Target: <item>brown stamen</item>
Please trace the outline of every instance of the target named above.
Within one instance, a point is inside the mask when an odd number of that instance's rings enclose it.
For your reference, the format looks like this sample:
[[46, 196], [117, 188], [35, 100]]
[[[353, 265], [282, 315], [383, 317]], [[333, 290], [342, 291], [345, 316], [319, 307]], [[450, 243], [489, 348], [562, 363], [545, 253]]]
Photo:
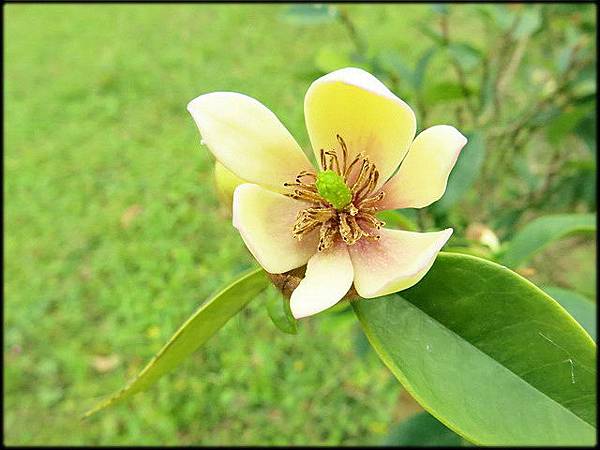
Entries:
[[330, 156], [328, 169], [332, 169], [333, 167], [333, 163], [335, 162], [335, 172], [341, 175], [339, 161], [336, 153], [331, 151], [328, 151], [324, 153], [329, 156]]
[[343, 168], [341, 173], [339, 174], [344, 174], [346, 171], [346, 166], [348, 154], [347, 147], [345, 142], [342, 137], [338, 134], [336, 136], [342, 150]]
[[318, 247], [318, 251], [323, 251], [327, 249], [333, 245], [337, 231], [337, 224], [335, 220], [330, 220], [324, 223], [323, 223], [319, 231], [319, 235], [320, 237]]
[[348, 178], [355, 164], [359, 162], [363, 157], [362, 153], [358, 153], [355, 158], [350, 164], [344, 172], [343, 176], [346, 182], [348, 181]]
[[303, 171], [298, 174], [294, 182], [283, 184], [291, 190], [284, 195], [310, 204], [299, 212], [291, 232], [293, 237], [300, 240], [308, 234], [318, 229], [319, 236], [318, 251], [324, 251], [334, 245], [336, 239], [340, 239], [347, 245], [353, 245], [363, 237], [370, 240], [377, 240], [381, 237], [375, 232], [385, 224], [374, 216], [378, 209], [377, 205], [385, 195], [383, 191], [373, 194], [379, 180], [379, 173], [374, 164], [370, 162], [368, 158], [359, 152], [352, 161], [348, 164], [349, 151], [343, 138], [339, 134], [335, 136], [341, 149], [341, 158], [335, 150], [321, 149], [319, 153], [322, 170], [332, 170], [342, 177], [344, 182], [352, 193], [352, 200], [347, 206], [340, 210], [336, 210], [328, 201], [321, 196], [316, 186], [317, 174], [307, 171]]

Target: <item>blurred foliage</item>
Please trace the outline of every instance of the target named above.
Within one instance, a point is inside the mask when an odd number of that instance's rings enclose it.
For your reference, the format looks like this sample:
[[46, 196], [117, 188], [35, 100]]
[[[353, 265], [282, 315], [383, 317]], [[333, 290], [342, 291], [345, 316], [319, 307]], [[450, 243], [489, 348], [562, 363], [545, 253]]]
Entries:
[[[462, 153], [464, 177], [452, 176], [447, 194], [453, 205], [404, 211], [387, 219], [399, 227], [430, 229], [452, 226], [455, 232], [449, 247], [494, 258], [494, 250], [467, 231], [477, 222], [505, 243], [531, 220], [547, 214], [596, 213], [595, 50], [596, 22], [593, 4], [297, 5], [8, 5], [5, 9], [5, 242], [4, 427], [6, 444], [105, 445], [202, 445], [377, 444], [404, 414], [398, 399], [402, 389], [369, 349], [348, 309], [335, 310], [296, 324], [278, 307], [279, 294], [269, 291], [247, 308], [174, 373], [159, 381], [154, 389], [82, 425], [77, 418], [101, 396], [116, 389], [138, 372], [200, 302], [253, 262], [219, 205], [210, 154], [199, 150], [198, 134], [184, 106], [196, 95], [216, 90], [240, 91], [259, 99], [276, 113], [304, 148], [308, 147], [301, 101], [309, 83], [323, 73], [350, 65], [369, 69], [416, 110], [419, 130], [441, 122], [454, 125], [472, 138]], [[594, 239], [587, 238], [550, 245], [522, 273], [533, 280], [590, 297], [595, 296]]]
[[[431, 11], [408, 29], [411, 34], [428, 43], [418, 55], [408, 54], [404, 48], [394, 48], [393, 38], [387, 45], [368, 45], [372, 30], [358, 26], [358, 15], [353, 15], [349, 7], [341, 5], [327, 7], [329, 22], [337, 22], [347, 31], [349, 46], [326, 44], [315, 50], [314, 67], [322, 73], [351, 65], [366, 68], [384, 81], [417, 111], [421, 130], [439, 122], [453, 123], [465, 134], [477, 133], [464, 150], [454, 171], [446, 195], [431, 209], [436, 227], [455, 226], [460, 217], [470, 217], [493, 226], [502, 237], [510, 236], [526, 212], [530, 215], [553, 211], [594, 211], [596, 207], [595, 184], [595, 95], [596, 91], [595, 14], [593, 5], [539, 4], [534, 5], [512, 4], [453, 5], [435, 4], [428, 7]], [[303, 10], [308, 14], [319, 6], [297, 5], [288, 11], [297, 18]], [[450, 217], [442, 214], [460, 199], [461, 207]], [[476, 192], [485, 192], [488, 201], [481, 203]]]
[[[419, 130], [441, 123], [453, 124], [470, 138], [450, 176], [445, 195], [430, 207], [415, 212], [420, 229], [453, 227], [455, 231], [447, 249], [500, 261], [516, 232], [532, 220], [561, 213], [576, 220], [587, 212], [595, 222], [596, 202], [596, 28], [595, 7], [591, 4], [495, 4], [457, 5], [440, 3], [421, 7], [429, 12], [402, 27], [406, 33], [416, 39], [410, 47], [398, 44], [397, 39], [380, 40], [373, 45], [375, 31], [362, 23], [361, 9], [344, 5], [328, 6], [328, 21], [346, 31], [348, 45], [325, 43], [314, 51], [314, 66], [320, 74], [351, 65], [364, 68], [377, 76], [416, 110]], [[485, 228], [497, 247], [503, 243], [501, 252], [469, 236], [469, 230], [473, 225]], [[547, 231], [539, 227], [538, 232], [528, 238], [551, 244], [567, 234], [561, 232], [549, 238]], [[593, 270], [595, 263], [595, 249], [588, 245], [586, 266]], [[296, 16], [320, 6], [304, 5], [293, 8]], [[534, 268], [526, 267], [520, 273], [538, 278]], [[570, 255], [561, 254], [563, 265], [568, 266]], [[592, 272], [582, 271], [588, 278]]]

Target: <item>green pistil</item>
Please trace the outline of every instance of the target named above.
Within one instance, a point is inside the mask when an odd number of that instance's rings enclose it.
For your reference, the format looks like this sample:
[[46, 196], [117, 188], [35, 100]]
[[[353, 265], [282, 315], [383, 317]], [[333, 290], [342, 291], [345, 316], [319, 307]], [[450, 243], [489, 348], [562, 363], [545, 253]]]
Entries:
[[332, 170], [328, 170], [318, 173], [316, 181], [316, 186], [319, 194], [335, 208], [338, 210], [342, 209], [352, 201], [352, 193], [345, 183], [343, 178], [338, 174]]

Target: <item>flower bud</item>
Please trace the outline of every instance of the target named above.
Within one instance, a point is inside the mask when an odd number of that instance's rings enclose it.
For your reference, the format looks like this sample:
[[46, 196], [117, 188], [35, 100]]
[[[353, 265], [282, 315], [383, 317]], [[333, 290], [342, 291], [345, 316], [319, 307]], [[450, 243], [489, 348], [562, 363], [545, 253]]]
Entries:
[[245, 181], [234, 174], [216, 160], [214, 169], [215, 183], [218, 197], [228, 216], [231, 216], [233, 193], [237, 186], [244, 183]]
[[500, 247], [499, 241], [495, 233], [490, 229], [484, 225], [480, 223], [473, 223], [468, 226], [466, 233], [467, 238], [478, 242], [486, 246], [494, 252], [498, 251]]

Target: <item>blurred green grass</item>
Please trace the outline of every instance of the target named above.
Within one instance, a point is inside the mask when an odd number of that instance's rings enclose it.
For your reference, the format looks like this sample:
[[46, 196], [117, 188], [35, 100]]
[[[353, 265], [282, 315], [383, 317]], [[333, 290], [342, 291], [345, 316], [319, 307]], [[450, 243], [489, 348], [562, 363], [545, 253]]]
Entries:
[[[213, 183], [211, 155], [200, 146], [198, 132], [184, 106], [195, 96], [215, 90], [239, 91], [257, 98], [273, 110], [305, 149], [309, 145], [303, 121], [303, 96], [310, 82], [320, 74], [314, 67], [314, 55], [324, 43], [346, 51], [352, 45], [340, 25], [292, 26], [279, 19], [285, 5], [11, 5], [5, 7], [5, 230], [4, 432], [7, 445], [226, 445], [377, 444], [407, 410], [399, 385], [371, 352], [362, 358], [354, 345], [360, 330], [350, 314], [330, 312], [301, 322], [299, 336], [282, 335], [270, 321], [260, 298], [223, 328], [207, 345], [148, 392], [82, 423], [80, 414], [136, 374], [191, 312], [214, 291], [254, 263], [219, 206]], [[391, 48], [412, 61], [429, 45], [416, 28], [429, 12], [428, 5], [349, 5], [357, 26], [368, 32], [370, 48]], [[537, 281], [576, 287], [590, 296], [594, 296], [594, 242], [588, 238], [554, 245], [534, 260]], [[456, 11], [462, 24], [456, 34], [485, 36], [470, 19], [466, 8]], [[438, 111], [431, 120], [447, 120], [447, 111]], [[573, 264], [581, 271], [561, 270]], [[561, 265], [550, 264], [562, 254]]]
[[[359, 358], [352, 349], [358, 325], [332, 314], [303, 322], [298, 337], [281, 334], [271, 323], [259, 301], [230, 323], [189, 361], [149, 391], [84, 423], [78, 416], [102, 396], [113, 391], [134, 375], [180, 324], [214, 290], [254, 263], [228, 220], [220, 214], [213, 184], [211, 155], [200, 146], [198, 133], [185, 108], [191, 98], [213, 90], [239, 91], [257, 97], [275, 111], [304, 147], [308, 142], [303, 123], [303, 95], [313, 77], [312, 60], [316, 41], [347, 42], [341, 27], [293, 28], [279, 20], [282, 5], [15, 5], [5, 7], [5, 226], [4, 437], [6, 445], [43, 444], [75, 445], [373, 444], [393, 425], [400, 387], [375, 357]], [[417, 5], [398, 10], [357, 6], [365, 26], [372, 26], [374, 42], [387, 38], [376, 25], [389, 11], [388, 20], [404, 20], [422, 13]], [[400, 46], [410, 38], [394, 35]], [[341, 319], [346, 325], [333, 327]]]

